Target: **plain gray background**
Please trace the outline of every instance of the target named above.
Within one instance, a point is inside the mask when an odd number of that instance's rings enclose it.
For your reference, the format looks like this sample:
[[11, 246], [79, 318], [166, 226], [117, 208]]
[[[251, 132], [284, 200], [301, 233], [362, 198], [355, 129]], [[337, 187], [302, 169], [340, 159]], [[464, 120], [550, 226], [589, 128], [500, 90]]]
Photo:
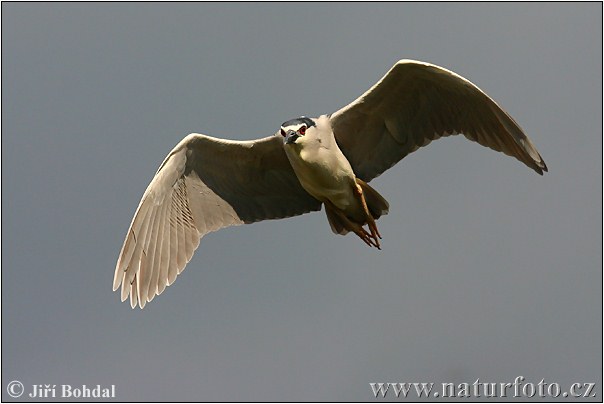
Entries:
[[[596, 382], [599, 402], [602, 394], [602, 4], [128, 4], [2, 3], [2, 399], [7, 400], [5, 385], [14, 378], [26, 384], [115, 384], [118, 400], [373, 400], [369, 382], [510, 382], [520, 374], [530, 382], [559, 383], [564, 392], [572, 382]], [[551, 171], [542, 178], [515, 160], [458, 137], [439, 140], [413, 154], [371, 183], [391, 204], [390, 215], [379, 221], [384, 250], [368, 249], [356, 236], [333, 236], [323, 213], [226, 229], [206, 236], [183, 275], [142, 311], [130, 309], [111, 289], [115, 261], [139, 199], [163, 158], [186, 134], [193, 132], [234, 139], [251, 139], [271, 135], [288, 118], [334, 112], [369, 88], [401, 57], [424, 60], [449, 68], [476, 83], [515, 118], [538, 147]]]

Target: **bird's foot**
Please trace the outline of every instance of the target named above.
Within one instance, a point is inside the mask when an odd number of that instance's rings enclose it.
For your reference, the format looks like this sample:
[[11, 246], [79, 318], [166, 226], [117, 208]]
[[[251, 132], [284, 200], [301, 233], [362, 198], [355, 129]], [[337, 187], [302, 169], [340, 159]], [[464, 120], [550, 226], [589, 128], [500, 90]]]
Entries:
[[[366, 220], [367, 225], [370, 231], [370, 233], [361, 227], [361, 229], [366, 237], [370, 239], [371, 243], [368, 243], [370, 246], [374, 246], [380, 250], [381, 250], [379, 239], [383, 238], [382, 237], [378, 229], [374, 219], [370, 212], [366, 201], [363, 192], [362, 187], [357, 183], [355, 183], [355, 193], [360, 202], [365, 214]], [[367, 243], [360, 235], [360, 237]]]
[[[336, 233], [343, 234], [336, 230], [341, 227], [346, 230], [354, 232], [364, 243], [371, 247], [381, 248], [379, 241], [381, 237], [377, 229], [375, 222], [371, 216], [368, 217], [372, 219], [368, 222], [369, 232], [364, 228], [362, 224], [353, 221], [345, 215], [342, 211], [337, 208], [330, 202], [326, 200], [325, 205], [329, 220], [335, 222]], [[332, 229], [335, 227], [332, 224]]]
[[353, 230], [356, 235], [369, 246], [371, 247], [375, 247], [381, 251], [381, 247], [379, 242], [379, 238], [374, 235], [372, 231], [372, 233], [367, 232], [362, 226], [357, 225]]
[[382, 237], [378, 230], [377, 226], [375, 222], [371, 216], [370, 215], [371, 219], [368, 223], [368, 226], [371, 232], [371, 238], [375, 241], [375, 245], [380, 251], [381, 249], [379, 240], [383, 238]]

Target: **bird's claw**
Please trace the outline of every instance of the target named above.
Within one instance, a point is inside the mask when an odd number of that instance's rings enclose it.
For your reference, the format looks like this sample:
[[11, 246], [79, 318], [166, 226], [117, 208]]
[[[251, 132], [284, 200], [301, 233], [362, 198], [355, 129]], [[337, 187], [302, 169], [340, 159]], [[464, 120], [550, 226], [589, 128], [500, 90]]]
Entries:
[[381, 250], [381, 245], [380, 247], [379, 239], [381, 239], [381, 237], [378, 232], [376, 235], [372, 230], [372, 233], [367, 232], [363, 227], [359, 227], [358, 229], [354, 231], [357, 236], [370, 247], [375, 247], [379, 250]]

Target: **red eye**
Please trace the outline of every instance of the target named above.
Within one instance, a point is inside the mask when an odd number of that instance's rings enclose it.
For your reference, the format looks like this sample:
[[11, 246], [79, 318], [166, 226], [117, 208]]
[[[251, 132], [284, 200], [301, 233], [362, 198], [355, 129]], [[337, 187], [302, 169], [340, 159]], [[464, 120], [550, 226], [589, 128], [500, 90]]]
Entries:
[[304, 135], [306, 130], [306, 128], [307, 127], [303, 126], [297, 131], [302, 135]]
[[286, 134], [284, 130], [282, 129], [281, 128], [280, 133], [284, 138], [286, 135]]

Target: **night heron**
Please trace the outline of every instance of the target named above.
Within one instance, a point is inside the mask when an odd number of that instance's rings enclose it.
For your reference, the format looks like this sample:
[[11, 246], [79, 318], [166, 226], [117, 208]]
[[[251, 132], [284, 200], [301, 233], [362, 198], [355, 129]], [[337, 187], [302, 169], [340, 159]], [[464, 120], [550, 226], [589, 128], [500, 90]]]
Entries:
[[203, 236], [224, 227], [289, 217], [320, 210], [323, 204], [332, 231], [337, 234], [355, 233], [367, 245], [379, 248], [381, 236], [374, 221], [388, 212], [388, 202], [367, 183], [419, 148], [443, 136], [460, 134], [482, 145], [516, 158], [540, 174], [548, 169], [535, 147], [512, 118], [481, 90], [463, 77], [436, 65], [410, 60], [401, 60], [392, 67], [380, 81], [357, 99], [337, 112], [315, 118], [302, 117], [286, 121], [275, 135], [251, 141], [224, 140], [200, 134], [189, 134], [168, 154], [144, 193], [130, 226], [116, 265], [113, 289], [121, 288], [121, 301], [129, 298], [133, 309], [137, 304], [142, 308], [176, 279], [189, 261]]

